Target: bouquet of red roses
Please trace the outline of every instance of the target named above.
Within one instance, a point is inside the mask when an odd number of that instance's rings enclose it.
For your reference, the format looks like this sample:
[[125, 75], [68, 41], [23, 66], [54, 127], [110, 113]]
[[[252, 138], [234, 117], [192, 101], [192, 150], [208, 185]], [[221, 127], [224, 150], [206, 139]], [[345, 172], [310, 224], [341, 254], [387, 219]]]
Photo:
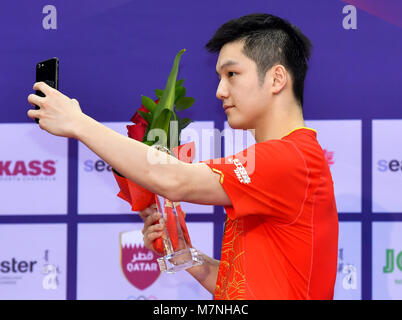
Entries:
[[[180, 132], [193, 121], [188, 118], [180, 118], [175, 112], [184, 110], [192, 106], [194, 102], [194, 98], [186, 96], [186, 89], [183, 85], [183, 79], [177, 81], [178, 68], [181, 56], [185, 51], [183, 48], [176, 56], [164, 90], [160, 89], [155, 90], [156, 99], [154, 100], [146, 96], [142, 96], [142, 101], [141, 108], [137, 110], [131, 119], [132, 125], [127, 125], [128, 135], [131, 138], [144, 143], [150, 146], [155, 144], [163, 146], [172, 152], [179, 160], [187, 162], [193, 162], [195, 146], [193, 142], [184, 145], [180, 145]], [[126, 178], [114, 169], [112, 171], [120, 189], [118, 196], [131, 204], [133, 211], [140, 211], [155, 203], [161, 212], [160, 204], [156, 195]], [[184, 220], [185, 214], [182, 209], [179, 202], [172, 202], [167, 199], [165, 200], [166, 224], [174, 250], [178, 243], [176, 220], [172, 210], [176, 210], [178, 219], [186, 242], [191, 248], [191, 243]], [[150, 141], [148, 133], [154, 129], [162, 129], [166, 134], [157, 141]], [[157, 239], [154, 243], [154, 248], [161, 253], [165, 252], [161, 239]], [[174, 140], [170, 137], [176, 137]]]

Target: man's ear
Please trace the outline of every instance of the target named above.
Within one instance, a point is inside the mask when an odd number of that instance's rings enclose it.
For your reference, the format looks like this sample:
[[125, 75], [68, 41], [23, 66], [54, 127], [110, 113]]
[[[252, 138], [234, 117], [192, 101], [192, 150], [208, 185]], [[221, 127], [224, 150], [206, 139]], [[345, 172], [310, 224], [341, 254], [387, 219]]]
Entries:
[[281, 92], [281, 91], [285, 86], [288, 80], [288, 75], [286, 70], [284, 66], [282, 65], [276, 65], [271, 68], [272, 93], [277, 94]]

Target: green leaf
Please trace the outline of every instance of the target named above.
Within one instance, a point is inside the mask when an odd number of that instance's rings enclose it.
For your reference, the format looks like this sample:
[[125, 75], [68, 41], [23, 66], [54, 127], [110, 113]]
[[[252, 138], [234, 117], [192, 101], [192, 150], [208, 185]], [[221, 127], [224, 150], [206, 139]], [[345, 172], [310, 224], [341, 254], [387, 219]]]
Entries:
[[155, 89], [155, 94], [158, 99], [162, 99], [161, 98], [163, 94], [164, 90], [159, 89]]
[[171, 114], [172, 112], [170, 109], [166, 108], [164, 108], [160, 114], [155, 120], [155, 124], [154, 128], [166, 129], [165, 132], [167, 132], [168, 126], [171, 118]]
[[171, 113], [171, 121], [178, 121], [178, 118], [175, 112], [173, 110]]
[[186, 109], [192, 106], [195, 100], [194, 98], [190, 97], [182, 97], [176, 102], [175, 106], [177, 111], [185, 110]]
[[146, 96], [142, 96], [142, 103], [145, 108], [152, 113], [154, 112], [156, 107], [156, 103], [150, 98]]
[[[159, 102], [160, 105], [172, 111], [173, 111], [173, 108], [175, 96], [175, 90], [179, 64], [181, 56], [186, 50], [182, 49], [176, 56], [174, 60], [173, 66], [170, 73], [162, 96]], [[155, 128], [155, 122], [158, 117], [163, 109], [157, 108], [155, 112], [154, 118], [150, 128]]]
[[182, 118], [180, 119], [179, 120], [179, 127], [180, 131], [185, 128], [192, 122], [195, 122], [189, 118]]
[[170, 120], [172, 111], [168, 108], [164, 108], [156, 119], [154, 119], [154, 125], [152, 129], [150, 131], [153, 129], [161, 129], [165, 132], [165, 136], [164, 137], [160, 137], [157, 142], [162, 145], [167, 146], [167, 140]]
[[167, 145], [169, 149], [176, 147], [179, 145], [180, 135], [180, 124], [178, 118], [177, 120], [177, 116], [173, 111], [172, 114], [171, 120], [169, 124], [169, 133], [168, 138]]
[[149, 146], [152, 146], [154, 143], [155, 142], [149, 141], [144, 141], [143, 143]]
[[182, 85], [184, 81], [184, 79], [179, 79], [181, 80], [176, 81], [176, 87], [181, 86], [182, 86]]
[[145, 142], [147, 141], [147, 137], [149, 130], [149, 125], [148, 125], [145, 131], [142, 142], [146, 143]]
[[186, 95], [186, 88], [182, 87], [176, 87], [175, 92], [175, 105], [177, 101], [182, 98]]
[[150, 113], [148, 113], [138, 110], [138, 112], [144, 119], [149, 125], [152, 121], [152, 114]]

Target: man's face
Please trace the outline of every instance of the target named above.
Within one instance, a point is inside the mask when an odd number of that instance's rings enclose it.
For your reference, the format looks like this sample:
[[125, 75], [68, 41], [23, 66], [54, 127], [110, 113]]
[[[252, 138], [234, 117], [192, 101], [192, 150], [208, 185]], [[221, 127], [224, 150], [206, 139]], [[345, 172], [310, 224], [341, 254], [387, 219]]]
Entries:
[[251, 129], [255, 128], [257, 121], [262, 118], [267, 111], [270, 101], [270, 93], [267, 78], [260, 88], [256, 63], [242, 53], [243, 41], [236, 42], [228, 43], [221, 48], [218, 59], [216, 69], [220, 79], [216, 94], [217, 98], [222, 100], [224, 108], [229, 107], [224, 111], [227, 115], [229, 124], [233, 129]]

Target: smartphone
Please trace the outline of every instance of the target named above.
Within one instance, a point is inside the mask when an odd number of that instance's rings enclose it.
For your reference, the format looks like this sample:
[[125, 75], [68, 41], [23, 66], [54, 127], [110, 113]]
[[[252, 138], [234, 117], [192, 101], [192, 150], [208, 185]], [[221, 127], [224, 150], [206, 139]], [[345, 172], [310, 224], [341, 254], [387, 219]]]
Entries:
[[[36, 82], [45, 82], [50, 86], [58, 90], [59, 84], [59, 59], [56, 57], [40, 62], [36, 64]], [[40, 91], [36, 90], [36, 95], [43, 97], [46, 96]], [[35, 122], [39, 124], [39, 119], [35, 117]], [[35, 105], [35, 109], [39, 109], [41, 108]]]

